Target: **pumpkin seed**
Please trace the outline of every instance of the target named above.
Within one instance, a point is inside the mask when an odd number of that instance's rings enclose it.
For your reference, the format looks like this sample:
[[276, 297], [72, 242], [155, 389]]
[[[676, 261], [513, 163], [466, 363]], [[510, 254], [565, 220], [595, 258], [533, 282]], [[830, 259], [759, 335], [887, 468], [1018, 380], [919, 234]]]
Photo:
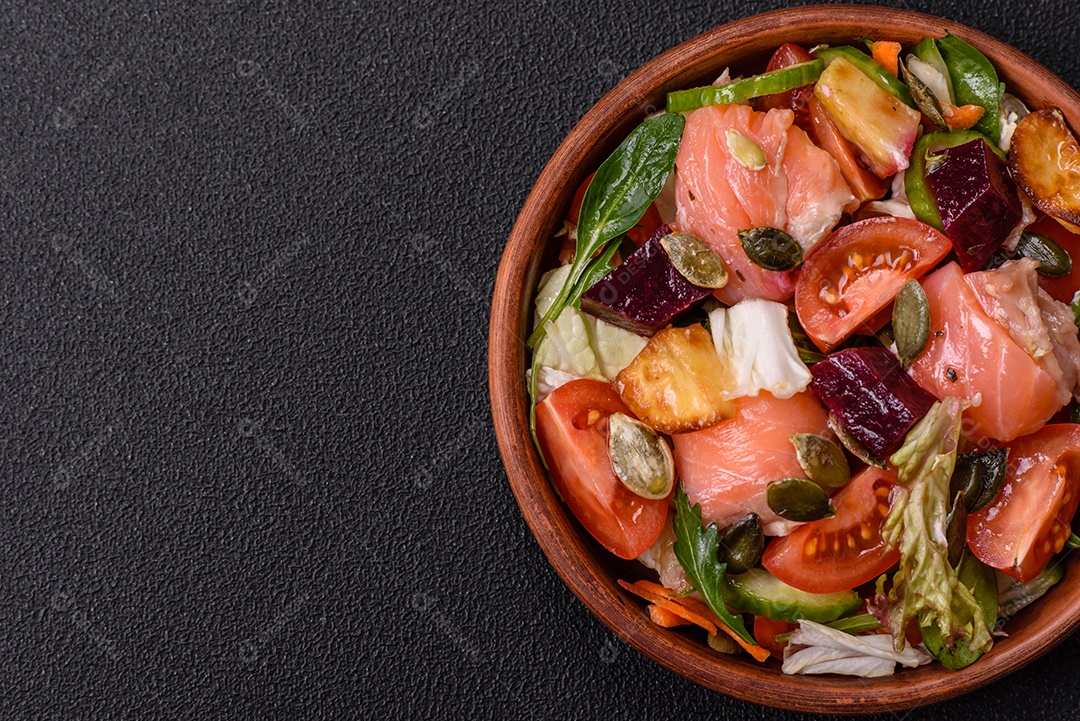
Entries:
[[766, 168], [767, 159], [763, 151], [757, 143], [733, 129], [728, 129], [726, 133], [726, 142], [729, 152], [735, 160], [748, 170], [756, 171]]
[[792, 236], [779, 229], [767, 227], [739, 230], [738, 235], [745, 253], [752, 262], [766, 270], [781, 271], [791, 270], [802, 262], [802, 248]]
[[948, 131], [949, 127], [938, 99], [924, 82], [908, 70], [904, 61], [898, 63], [902, 79], [907, 86], [919, 110], [932, 122], [943, 130]]
[[785, 519], [799, 522], [812, 521], [834, 515], [834, 511], [828, 496], [822, 487], [807, 479], [790, 478], [770, 483], [766, 492], [766, 500], [769, 507], [773, 512]]
[[670, 495], [674, 482], [674, 466], [672, 454], [666, 442], [648, 426], [621, 413], [613, 413], [608, 419], [608, 448], [611, 466], [616, 476], [633, 493], [648, 499], [662, 499]]
[[751, 513], [728, 528], [720, 539], [719, 544], [720, 561], [726, 563], [728, 573], [738, 574], [746, 572], [758, 564], [764, 549], [764, 533], [757, 514]]
[[660, 242], [675, 269], [689, 282], [699, 287], [716, 289], [724, 287], [728, 281], [727, 269], [723, 261], [708, 245], [692, 234], [680, 232], [675, 232], [663, 237]]
[[1072, 267], [1072, 261], [1070, 255], [1062, 247], [1049, 237], [1038, 233], [1030, 232], [1023, 232], [1016, 248], [1018, 254], [1038, 261], [1040, 265], [1037, 271], [1044, 276], [1053, 277], [1060, 277], [1070, 274]]
[[830, 412], [828, 416], [828, 426], [838, 438], [843, 446], [854, 456], [868, 465], [882, 469], [888, 468], [885, 462], [879, 459], [872, 453], [844, 427], [838, 416]]
[[958, 456], [950, 484], [950, 494], [962, 493], [968, 512], [977, 512], [991, 504], [997, 497], [1003, 487], [1007, 474], [1008, 448], [998, 448], [985, 452], [974, 452]]
[[841, 488], [847, 484], [851, 476], [850, 468], [842, 449], [834, 443], [820, 435], [810, 434], [792, 434], [789, 439], [795, 449], [798, 462], [810, 480], [825, 488]]
[[894, 302], [892, 318], [893, 333], [898, 355], [903, 367], [907, 368], [925, 349], [930, 333], [930, 314], [927, 296], [917, 280], [909, 280], [903, 285]]
[[966, 544], [966, 529], [968, 510], [962, 493], [958, 492], [954, 498], [952, 507], [946, 518], [946, 533], [948, 561], [954, 568], [959, 566]]
[[736, 655], [742, 652], [742, 649], [737, 642], [724, 632], [714, 634], [708, 634], [707, 642], [710, 648], [719, 653], [727, 655]]

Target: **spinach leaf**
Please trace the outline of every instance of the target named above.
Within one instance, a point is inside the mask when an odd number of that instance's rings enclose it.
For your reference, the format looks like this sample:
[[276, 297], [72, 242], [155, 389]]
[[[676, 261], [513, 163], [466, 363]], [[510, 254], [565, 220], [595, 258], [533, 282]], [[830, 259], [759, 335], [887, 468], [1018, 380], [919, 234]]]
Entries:
[[582, 275], [596, 253], [612, 240], [634, 227], [664, 186], [674, 164], [685, 124], [685, 118], [679, 114], [669, 113], [643, 121], [599, 167], [584, 195], [580, 212], [575, 256], [570, 273], [560, 293], [529, 338], [527, 345], [533, 349], [544, 336], [546, 323], [559, 315], [568, 302]]
[[726, 564], [720, 562], [718, 557], [719, 537], [717, 525], [713, 522], [707, 527], [703, 526], [700, 505], [691, 506], [688, 498], [680, 483], [675, 495], [675, 515], [673, 525], [676, 536], [674, 550], [676, 557], [683, 569], [690, 584], [702, 595], [713, 612], [732, 630], [748, 643], [758, 645], [746, 628], [741, 617], [730, 614], [724, 602], [723, 590]]

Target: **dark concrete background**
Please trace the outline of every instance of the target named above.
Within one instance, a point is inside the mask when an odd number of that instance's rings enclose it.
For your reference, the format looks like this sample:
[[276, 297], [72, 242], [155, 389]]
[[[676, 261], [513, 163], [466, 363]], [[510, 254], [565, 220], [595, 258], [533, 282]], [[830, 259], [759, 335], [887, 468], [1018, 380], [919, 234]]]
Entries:
[[[780, 2], [663, 4], [634, 0], [607, 7], [565, 0], [501, 3], [470, 0], [447, 7], [391, 3], [266, 3], [253, 0], [154, 0], [132, 3], [0, 1], [0, 470], [0, 718], [92, 719], [240, 718], [795, 718], [697, 688], [638, 655], [590, 615], [550, 570], [514, 503], [494, 444], [486, 393], [486, 322], [496, 262], [517, 211], [544, 163], [578, 118], [625, 74], [665, 49], [726, 20], [781, 6]], [[1071, 3], [912, 2], [910, 7], [948, 16], [1013, 43], [1075, 84], [1080, 81], [1079, 29]], [[920, 715], [975, 719], [1073, 717], [1080, 702], [1080, 639], [1073, 639], [1007, 681]]]

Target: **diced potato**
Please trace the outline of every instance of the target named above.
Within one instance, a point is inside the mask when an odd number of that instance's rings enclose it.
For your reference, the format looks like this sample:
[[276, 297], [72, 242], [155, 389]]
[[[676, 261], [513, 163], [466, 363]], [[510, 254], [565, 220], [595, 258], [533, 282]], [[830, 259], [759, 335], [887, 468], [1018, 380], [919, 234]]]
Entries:
[[724, 391], [733, 384], [733, 374], [718, 354], [709, 333], [699, 323], [685, 328], [668, 328], [657, 332], [630, 364], [618, 374], [612, 384], [628, 407], [644, 422], [657, 431], [668, 434], [683, 433], [707, 428], [733, 416], [734, 408], [724, 397]]
[[921, 119], [921, 114], [881, 87], [849, 61], [842, 58], [834, 58], [816, 82], [814, 93], [842, 135], [855, 146], [872, 171], [880, 178], [886, 178], [908, 167], [910, 155]]
[[1080, 222], [1080, 148], [1075, 137], [1066, 124], [1063, 114], [1056, 108], [1049, 108], [1028, 114], [1018, 124], [1012, 136], [1009, 155], [1013, 177], [1035, 205], [1066, 227], [1072, 229]]

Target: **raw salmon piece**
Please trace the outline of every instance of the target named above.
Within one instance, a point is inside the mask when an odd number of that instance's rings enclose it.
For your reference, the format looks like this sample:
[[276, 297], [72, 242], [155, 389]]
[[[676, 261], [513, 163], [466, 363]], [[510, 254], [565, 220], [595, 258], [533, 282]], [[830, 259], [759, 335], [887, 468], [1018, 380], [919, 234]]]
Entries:
[[929, 302], [932, 332], [925, 350], [912, 365], [909, 372], [919, 385], [939, 398], [950, 395], [969, 400], [973, 406], [965, 411], [964, 434], [972, 438], [990, 438], [1005, 442], [1040, 429], [1061, 406], [1057, 399], [1058, 381], [1013, 340], [1003, 326], [986, 313], [958, 265], [954, 261], [921, 281]]
[[[762, 114], [744, 105], [702, 107], [689, 114], [676, 163], [676, 224], [682, 231], [694, 233], [710, 244], [727, 263], [730, 273], [729, 284], [715, 295], [729, 305], [749, 296], [781, 301], [792, 297], [795, 273], [764, 270], [750, 261], [743, 250], [736, 232], [757, 227], [772, 227], [787, 231], [808, 251], [834, 226], [843, 212], [858, 206], [832, 156], [812, 144], [804, 131], [792, 125], [794, 114], [788, 109], [774, 109]], [[735, 131], [759, 145], [766, 158], [766, 167], [752, 171], [732, 156], [728, 148], [728, 131]]]
[[804, 476], [789, 438], [794, 433], [809, 433], [832, 437], [827, 428], [827, 413], [812, 393], [805, 392], [781, 401], [764, 391], [758, 396], [734, 400], [737, 410], [735, 417], [705, 430], [673, 436], [675, 461], [682, 484], [691, 502], [701, 504], [703, 520], [707, 523], [715, 521], [722, 530], [752, 512], [759, 516], [765, 532], [770, 535], [787, 535], [799, 524], [779, 517], [766, 504], [766, 490], [769, 483], [786, 478]]
[[1039, 286], [1037, 270], [1038, 263], [1029, 257], [1004, 263], [999, 269], [969, 273], [964, 276], [984, 311], [998, 322], [1009, 334], [1058, 384], [1057, 401], [1062, 407], [1072, 398], [1080, 375], [1080, 343], [1073, 315], [1068, 306], [1055, 300]]

